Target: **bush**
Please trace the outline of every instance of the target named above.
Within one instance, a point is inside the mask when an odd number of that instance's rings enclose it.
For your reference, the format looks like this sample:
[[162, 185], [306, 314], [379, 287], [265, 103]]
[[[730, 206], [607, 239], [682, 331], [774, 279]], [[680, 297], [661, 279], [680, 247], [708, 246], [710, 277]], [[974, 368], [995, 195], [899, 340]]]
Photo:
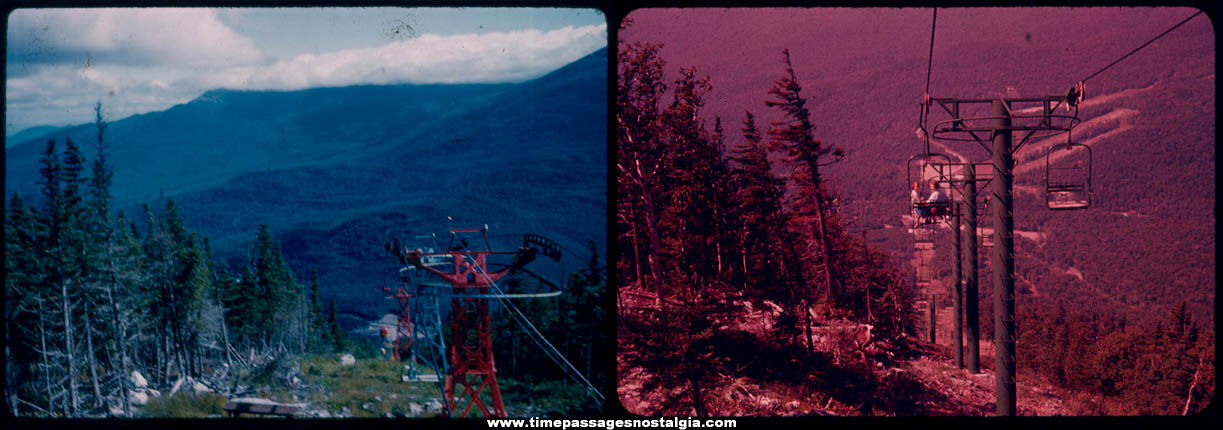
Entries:
[[224, 396], [215, 393], [197, 394], [180, 392], [170, 396], [152, 397], [141, 413], [145, 417], [168, 418], [199, 418], [211, 416], [218, 416], [224, 413], [223, 408], [227, 400]]

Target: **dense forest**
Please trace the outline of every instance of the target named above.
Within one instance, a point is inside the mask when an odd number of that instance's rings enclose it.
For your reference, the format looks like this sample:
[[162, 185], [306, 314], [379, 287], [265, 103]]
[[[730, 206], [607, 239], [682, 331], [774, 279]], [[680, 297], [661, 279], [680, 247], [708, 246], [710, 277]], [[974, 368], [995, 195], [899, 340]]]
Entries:
[[[698, 116], [713, 83], [687, 67], [674, 82], [664, 82], [665, 61], [659, 55], [660, 45], [642, 42], [620, 45], [617, 105], [618, 142], [617, 180], [620, 185], [617, 204], [621, 376], [622, 390], [629, 368], [643, 368], [651, 374], [642, 392], [663, 393], [653, 406], [622, 393], [621, 398], [631, 412], [710, 415], [740, 414], [748, 407], [725, 397], [722, 392], [742, 377], [781, 384], [808, 403], [816, 392], [838, 392], [818, 404], [826, 410], [832, 403], [866, 411], [889, 408], [887, 396], [879, 396], [890, 381], [874, 372], [875, 363], [890, 362], [912, 350], [907, 344], [915, 329], [914, 292], [885, 254], [845, 231], [838, 198], [828, 188], [820, 169], [843, 158], [843, 150], [815, 138], [815, 126], [786, 50], [780, 76], [764, 98], [764, 106], [784, 113], [785, 120], [758, 125], [751, 110], [744, 111], [737, 133], [728, 133], [718, 117], [711, 130]], [[734, 323], [753, 309], [765, 310], [760, 332]], [[841, 344], [826, 350], [828, 338]], [[849, 335], [864, 327], [867, 336]]]
[[112, 214], [110, 187], [113, 175], [107, 164], [106, 124], [97, 105], [95, 159], [89, 163], [80, 145], [67, 138], [61, 152], [55, 139], [47, 141], [40, 168], [41, 198], [28, 203], [15, 193], [8, 201], [5, 226], [6, 406], [13, 415], [88, 417], [112, 415], [132, 416], [133, 404], [142, 405], [159, 392], [149, 387], [180, 387], [185, 380], [203, 385], [198, 391], [213, 391], [237, 368], [264, 365], [286, 354], [344, 349], [347, 337], [336, 324], [333, 303], [330, 316], [323, 312], [316, 278], [307, 294], [284, 262], [279, 246], [265, 225], [253, 235], [245, 265], [234, 270], [214, 260], [208, 239], [187, 229], [173, 200], [166, 198], [158, 211], [146, 204], [140, 222], [121, 211]]

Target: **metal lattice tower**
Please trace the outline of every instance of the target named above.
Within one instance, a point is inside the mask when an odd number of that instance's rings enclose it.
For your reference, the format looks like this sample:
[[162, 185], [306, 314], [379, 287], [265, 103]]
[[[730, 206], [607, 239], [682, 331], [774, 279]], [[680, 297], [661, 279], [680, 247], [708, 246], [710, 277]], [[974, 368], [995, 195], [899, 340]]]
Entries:
[[[415, 250], [406, 252], [405, 257], [409, 264], [443, 278], [451, 287], [450, 340], [448, 344], [449, 371], [445, 380], [445, 395], [447, 400], [455, 402], [450, 415], [459, 410], [461, 398], [470, 398], [459, 414], [460, 418], [467, 416], [473, 406], [479, 409], [485, 417], [505, 417], [506, 413], [497, 379], [491, 339], [491, 323], [488, 305], [490, 284], [507, 274], [511, 267], [496, 271], [487, 271], [487, 256], [500, 254], [529, 255], [533, 258], [533, 253], [487, 251], [466, 251], [460, 250], [430, 253]], [[451, 269], [447, 272], [425, 264], [422, 257], [448, 255], [452, 261]], [[490, 392], [491, 405], [486, 405], [479, 395], [486, 389]], [[450, 233], [471, 232], [484, 232], [484, 229], [459, 229]], [[456, 393], [461, 387], [462, 393]]]
[[[401, 307], [400, 323], [406, 322], [411, 326], [399, 333], [409, 333], [414, 339], [397, 343], [410, 346], [409, 350], [397, 348], [401, 360], [407, 354], [416, 359], [415, 338], [438, 339], [431, 344], [436, 352], [431, 367], [446, 374], [441, 390], [445, 398], [444, 406], [448, 415], [464, 417], [475, 407], [486, 417], [505, 417], [506, 413], [498, 382], [492, 344], [489, 299], [502, 300], [504, 305], [516, 310], [506, 299], [557, 297], [562, 292], [559, 287], [523, 268], [539, 254], [559, 261], [561, 248], [558, 244], [537, 235], [526, 235], [522, 246], [514, 251], [493, 251], [488, 241], [487, 226], [481, 229], [451, 229], [452, 238], [456, 233], [480, 233], [487, 248], [483, 251], [467, 250], [466, 240], [444, 252], [401, 250], [402, 261], [411, 266], [400, 270], [413, 269], [440, 278], [444, 282], [414, 282], [415, 293], [402, 292], [391, 297], [416, 304], [411, 308]], [[507, 293], [498, 287], [496, 281], [517, 270], [535, 277], [555, 290], [545, 292]], [[448, 343], [443, 339], [438, 302], [438, 298], [450, 298], [450, 306]], [[489, 257], [496, 255], [513, 256], [513, 262], [497, 270], [489, 270]], [[546, 339], [535, 339], [553, 359], [567, 363]], [[480, 395], [487, 392], [492, 402], [485, 402]], [[530, 325], [519, 312], [519, 323]], [[432, 306], [425, 302], [420, 298], [433, 298]], [[532, 327], [532, 334], [541, 335]], [[565, 371], [575, 371], [571, 365]], [[423, 336], [415, 335], [419, 332], [425, 332]]]

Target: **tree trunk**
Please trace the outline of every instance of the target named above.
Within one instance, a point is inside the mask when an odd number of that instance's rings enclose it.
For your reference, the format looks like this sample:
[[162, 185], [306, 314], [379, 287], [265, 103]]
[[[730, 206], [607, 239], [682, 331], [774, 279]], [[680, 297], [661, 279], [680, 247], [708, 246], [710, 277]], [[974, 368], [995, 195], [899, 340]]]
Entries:
[[749, 278], [748, 273], [747, 254], [748, 256], [747, 241], [747, 227], [745, 224], [741, 233], [741, 246], [742, 268], [742, 289], [747, 291], [747, 283]]
[[721, 218], [718, 205], [714, 202], [714, 214], [715, 234], [714, 238], [716, 258], [717, 274], [716, 279], [721, 279], [723, 271], [722, 250], [721, 246], [723, 241], [722, 226]]
[[116, 347], [119, 351], [119, 369], [121, 373], [119, 380], [124, 416], [131, 416], [131, 410], [129, 390], [130, 378], [131, 374], [127, 352], [127, 344], [128, 344], [126, 319], [120, 314], [119, 307], [114, 297], [114, 288], [117, 282], [114, 276], [115, 263], [111, 259], [111, 279], [107, 286], [107, 299], [111, 307], [112, 313], [112, 322], [117, 330], [119, 335], [117, 340], [115, 341]]
[[635, 213], [635, 205], [630, 201], [628, 205], [629, 207], [629, 221], [633, 246], [634, 264], [636, 275], [636, 280], [639, 284], [644, 285], [642, 282], [641, 266], [640, 255], [639, 234], [637, 226], [638, 222]]
[[47, 410], [53, 413], [54, 409], [54, 405], [51, 401], [51, 377], [50, 373], [51, 369], [48, 359], [48, 353], [46, 337], [45, 310], [43, 304], [43, 300], [40, 296], [37, 300], [38, 306], [38, 315], [39, 339], [41, 348], [39, 352], [42, 370], [44, 394], [47, 400]]
[[656, 301], [656, 308], [662, 310], [663, 283], [659, 281], [657, 255], [660, 245], [659, 237], [654, 217], [655, 217], [654, 203], [649, 186], [644, 182], [646, 180], [641, 171], [639, 162], [637, 162], [637, 173], [638, 179], [642, 193], [642, 198], [645, 212], [644, 216], [649, 237], [649, 248], [647, 252], [647, 261], [649, 269], [650, 281], [657, 284], [656, 287], [657, 294]]
[[68, 282], [60, 279], [62, 309], [65, 327], [64, 337], [65, 341], [65, 349], [67, 356], [67, 360], [65, 364], [68, 370], [70, 405], [68, 412], [68, 416], [76, 416], [80, 404], [78, 383], [76, 371], [76, 360], [73, 342], [73, 334], [71, 316], [72, 311], [68, 291]]
[[1202, 361], [1199, 357], [1199, 363], [1197, 364], [1191, 385], [1189, 387], [1187, 394], [1187, 399], [1184, 408], [1182, 412], [1182, 416], [1187, 416], [1192, 400], [1193, 396], [1193, 392], [1199, 379]]
[[810, 307], [806, 299], [802, 301], [803, 307], [802, 311], [803, 317], [804, 330], [807, 342], [807, 351], [809, 355], [813, 355], [814, 351], [813, 342], [814, 342], [811, 327], [810, 313], [809, 311]]
[[[9, 379], [9, 376], [14, 374], [13, 370], [13, 364], [11, 350], [9, 342], [5, 342], [5, 398], [8, 403], [11, 415], [15, 417], [18, 411], [17, 404], [16, 390], [12, 389], [14, 382]], [[12, 315], [6, 315], [5, 328], [5, 340], [12, 339], [11, 334], [9, 317]]]
[[94, 394], [94, 406], [98, 408], [102, 408], [102, 397], [97, 374], [97, 370], [96, 351], [93, 344], [93, 331], [94, 329], [91, 316], [92, 310], [88, 297], [85, 301], [85, 313], [84, 311], [85, 322], [86, 342], [87, 344], [86, 357], [88, 361], [91, 382]]
[[[826, 305], [831, 315], [832, 293], [832, 286], [833, 278], [832, 274], [833, 268], [830, 261], [829, 255], [830, 251], [826, 237], [823, 196], [821, 192], [819, 183], [815, 181], [814, 186], [814, 196], [817, 208], [817, 228], [819, 245], [821, 249], [821, 255], [825, 269]], [[814, 169], [812, 174], [813, 178], [818, 177]], [[814, 165], [810, 168], [815, 169]]]
[[[156, 351], [157, 356], [155, 376], [149, 381], [161, 386], [167, 378], [169, 356], [168, 358], [167, 340], [169, 328], [165, 323], [161, 315], [157, 315], [152, 322], [156, 325], [156, 332], [155, 341], [157, 342]], [[165, 297], [164, 285], [161, 285], [161, 297]], [[169, 304], [161, 303], [160, 306], [166, 306]], [[165, 311], [160, 311], [159, 314]]]

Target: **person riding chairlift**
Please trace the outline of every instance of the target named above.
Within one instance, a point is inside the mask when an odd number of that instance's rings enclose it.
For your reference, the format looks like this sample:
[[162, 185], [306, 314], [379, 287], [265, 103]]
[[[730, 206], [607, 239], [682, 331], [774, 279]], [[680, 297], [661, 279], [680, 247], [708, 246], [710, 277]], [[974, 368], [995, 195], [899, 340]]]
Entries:
[[930, 180], [929, 185], [931, 192], [926, 202], [932, 205], [927, 208], [928, 217], [934, 217], [945, 216], [946, 208], [949, 202], [949, 196], [938, 188], [938, 184], [936, 180]]
[[922, 198], [920, 194], [920, 186], [918, 180], [911, 183], [910, 202], [912, 209], [912, 214], [920, 221], [928, 217], [930, 208], [918, 204], [922, 202]]

